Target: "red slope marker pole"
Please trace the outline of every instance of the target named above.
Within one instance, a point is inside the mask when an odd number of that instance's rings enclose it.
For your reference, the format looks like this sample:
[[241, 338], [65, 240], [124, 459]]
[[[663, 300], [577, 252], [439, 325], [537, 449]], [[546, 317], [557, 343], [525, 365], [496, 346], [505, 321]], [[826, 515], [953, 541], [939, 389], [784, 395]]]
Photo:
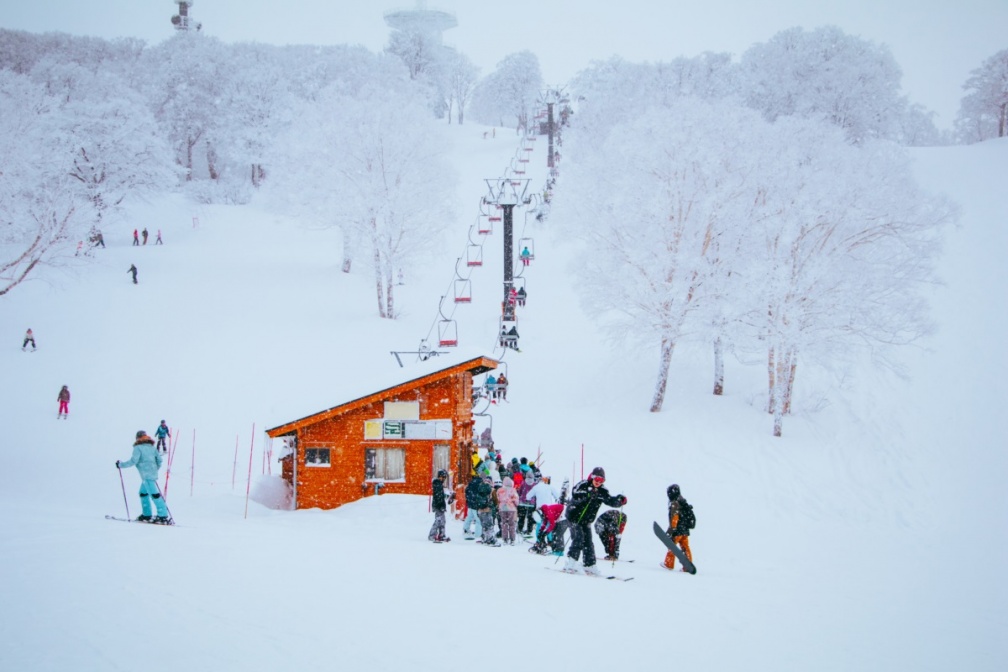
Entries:
[[253, 423], [252, 430], [252, 438], [250, 448], [250, 453], [247, 485], [245, 507], [245, 519], [247, 519], [248, 505], [250, 490], [253, 457], [254, 449], [255, 427], [255, 423]]

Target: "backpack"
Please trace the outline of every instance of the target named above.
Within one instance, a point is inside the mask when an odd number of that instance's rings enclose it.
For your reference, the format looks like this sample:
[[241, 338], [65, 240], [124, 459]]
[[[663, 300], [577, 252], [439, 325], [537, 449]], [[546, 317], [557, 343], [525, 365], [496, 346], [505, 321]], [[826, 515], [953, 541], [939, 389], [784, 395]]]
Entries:
[[695, 528], [696, 520], [693, 508], [691, 505], [684, 501], [683, 501], [681, 505], [682, 510], [680, 515], [681, 519], [681, 524], [685, 525], [689, 529]]

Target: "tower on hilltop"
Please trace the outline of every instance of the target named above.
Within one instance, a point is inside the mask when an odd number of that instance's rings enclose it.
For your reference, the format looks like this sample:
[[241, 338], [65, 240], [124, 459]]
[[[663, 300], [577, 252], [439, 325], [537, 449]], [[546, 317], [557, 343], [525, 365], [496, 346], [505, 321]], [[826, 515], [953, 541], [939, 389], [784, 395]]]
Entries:
[[402, 9], [392, 10], [384, 14], [385, 21], [391, 28], [409, 33], [421, 33], [434, 38], [437, 44], [441, 44], [443, 32], [458, 25], [455, 16], [449, 12], [428, 8], [425, 0], [417, 0], [416, 7], [412, 9]]
[[192, 20], [189, 16], [189, 8], [194, 4], [194, 0], [173, 0], [179, 7], [178, 14], [171, 16], [171, 22], [177, 30], [194, 30], [199, 31], [201, 28], [201, 24]]

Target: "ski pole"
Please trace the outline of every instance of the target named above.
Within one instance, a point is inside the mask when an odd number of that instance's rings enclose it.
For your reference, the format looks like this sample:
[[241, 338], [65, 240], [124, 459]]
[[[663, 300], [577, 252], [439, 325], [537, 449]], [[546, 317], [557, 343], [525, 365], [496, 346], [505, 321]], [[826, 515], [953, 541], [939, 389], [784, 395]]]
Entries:
[[122, 489], [123, 494], [124, 498], [124, 503], [126, 510], [126, 515], [127, 519], [130, 519], [130, 516], [128, 508], [128, 502], [127, 497], [125, 491], [124, 481], [121, 470], [117, 462], [117, 468], [119, 472]]
[[159, 485], [155, 479], [155, 484], [158, 489], [158, 492], [161, 497], [166, 509], [168, 513], [168, 517], [170, 521], [173, 521], [173, 517], [167, 504], [166, 498]]

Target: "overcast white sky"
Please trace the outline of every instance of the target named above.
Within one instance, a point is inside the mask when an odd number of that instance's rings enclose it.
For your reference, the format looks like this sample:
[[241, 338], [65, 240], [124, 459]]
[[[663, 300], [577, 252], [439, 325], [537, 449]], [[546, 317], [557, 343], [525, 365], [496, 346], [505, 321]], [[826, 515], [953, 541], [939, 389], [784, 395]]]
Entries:
[[[965, 79], [984, 59], [1008, 46], [1008, 0], [676, 0], [504, 0], [428, 0], [427, 6], [455, 13], [459, 26], [445, 33], [445, 41], [468, 55], [487, 73], [508, 53], [527, 49], [538, 55], [547, 83], [561, 85], [591, 61], [617, 55], [632, 61], [658, 61], [710, 51], [728, 52], [737, 57], [753, 43], [766, 41], [779, 31], [796, 25], [808, 29], [832, 23], [850, 34], [888, 45], [904, 72], [903, 86], [910, 99], [938, 113], [937, 125], [949, 128], [957, 110]], [[204, 32], [228, 42], [253, 41], [270, 43], [361, 44], [376, 52], [386, 45], [388, 30], [382, 15], [390, 9], [416, 7], [416, 0], [195, 0], [190, 16], [202, 23]], [[173, 0], [0, 0], [0, 26], [34, 32], [56, 31], [103, 37], [136, 37], [154, 44], [173, 34], [170, 18], [178, 8]]]

